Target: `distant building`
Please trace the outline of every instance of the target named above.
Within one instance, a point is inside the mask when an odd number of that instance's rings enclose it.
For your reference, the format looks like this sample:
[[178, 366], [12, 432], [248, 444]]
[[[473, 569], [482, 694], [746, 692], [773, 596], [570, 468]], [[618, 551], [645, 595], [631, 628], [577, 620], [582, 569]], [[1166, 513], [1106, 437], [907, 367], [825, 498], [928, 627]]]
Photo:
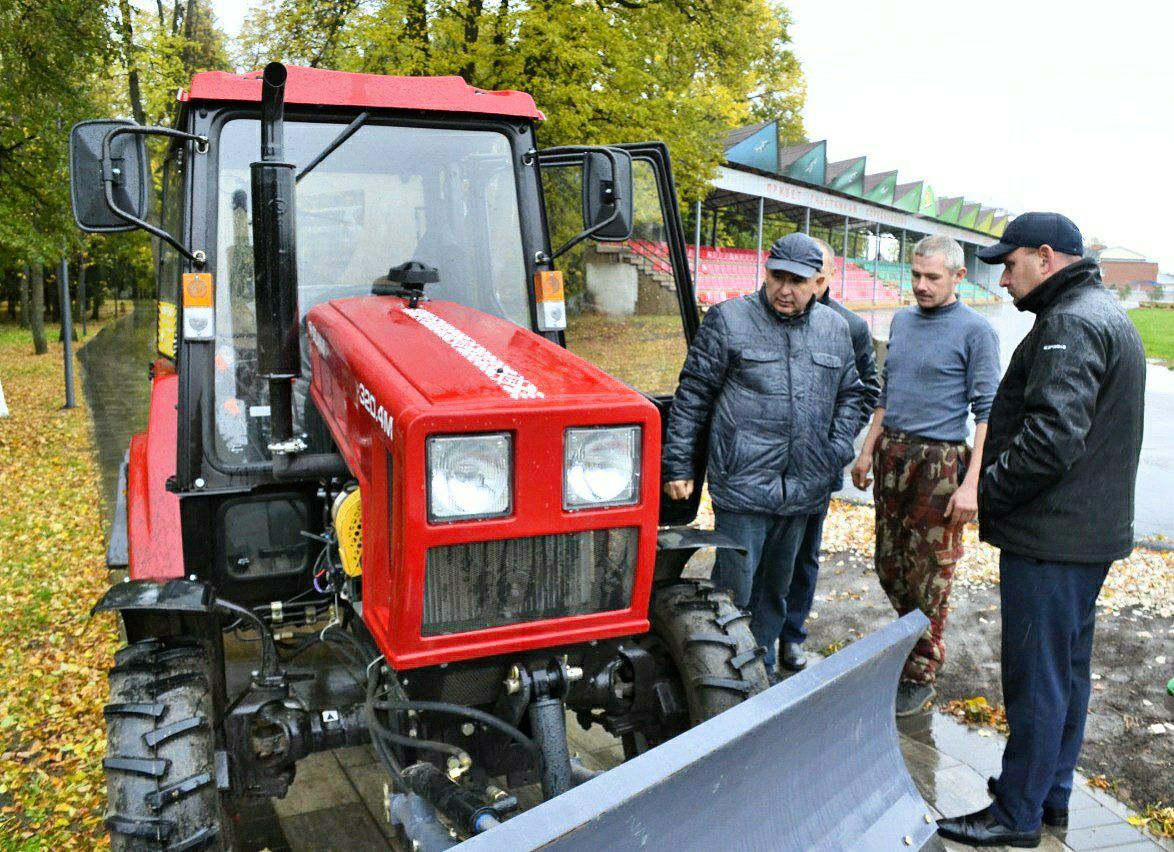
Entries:
[[1152, 291], [1158, 288], [1157, 282], [1159, 271], [1157, 262], [1129, 249], [1119, 246], [1102, 249], [1099, 253], [1099, 261], [1105, 286], [1120, 290], [1127, 287], [1134, 291]]

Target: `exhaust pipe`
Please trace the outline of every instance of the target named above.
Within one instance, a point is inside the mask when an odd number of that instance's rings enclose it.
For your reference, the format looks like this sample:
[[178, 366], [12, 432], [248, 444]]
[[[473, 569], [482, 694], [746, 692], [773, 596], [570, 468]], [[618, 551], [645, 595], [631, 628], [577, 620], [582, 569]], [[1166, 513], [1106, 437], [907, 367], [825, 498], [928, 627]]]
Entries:
[[268, 448], [275, 458], [304, 450], [305, 443], [293, 434], [292, 381], [302, 373], [298, 334], [297, 275], [295, 240], [295, 193], [294, 164], [285, 162], [283, 130], [284, 93], [287, 71], [281, 62], [272, 62], [265, 67], [262, 79], [261, 116], [261, 160], [251, 164], [255, 298], [259, 373], [269, 382], [271, 441]]

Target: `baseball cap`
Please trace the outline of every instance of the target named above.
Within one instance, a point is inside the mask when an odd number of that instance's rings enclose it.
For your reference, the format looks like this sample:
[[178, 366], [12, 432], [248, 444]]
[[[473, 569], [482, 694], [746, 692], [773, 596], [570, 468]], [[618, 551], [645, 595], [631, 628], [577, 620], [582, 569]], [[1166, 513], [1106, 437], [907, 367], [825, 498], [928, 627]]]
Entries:
[[999, 263], [1018, 247], [1036, 248], [1046, 244], [1056, 251], [1064, 254], [1083, 256], [1083, 241], [1081, 233], [1075, 224], [1062, 214], [1047, 212], [1028, 212], [1017, 217], [1008, 224], [998, 243], [977, 251], [977, 258], [989, 264]]
[[777, 239], [771, 246], [765, 265], [767, 269], [786, 271], [805, 279], [813, 277], [821, 271], [823, 264], [823, 253], [818, 244], [808, 235], [796, 232]]

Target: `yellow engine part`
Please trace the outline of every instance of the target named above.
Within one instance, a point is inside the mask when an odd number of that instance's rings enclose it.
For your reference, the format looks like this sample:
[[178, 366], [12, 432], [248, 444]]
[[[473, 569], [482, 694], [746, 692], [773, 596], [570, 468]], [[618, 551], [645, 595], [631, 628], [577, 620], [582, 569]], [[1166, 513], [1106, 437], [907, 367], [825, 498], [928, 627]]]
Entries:
[[334, 513], [334, 523], [343, 570], [348, 576], [357, 577], [362, 574], [362, 517], [360, 491], [356, 489], [344, 497]]

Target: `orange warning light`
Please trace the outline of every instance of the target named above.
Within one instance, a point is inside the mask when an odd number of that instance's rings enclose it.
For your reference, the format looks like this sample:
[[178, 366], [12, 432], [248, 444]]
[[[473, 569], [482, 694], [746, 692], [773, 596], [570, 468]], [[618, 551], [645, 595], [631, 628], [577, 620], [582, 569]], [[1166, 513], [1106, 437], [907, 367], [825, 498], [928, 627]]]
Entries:
[[540, 303], [554, 301], [563, 301], [564, 297], [563, 280], [562, 271], [540, 271], [535, 273], [535, 287], [536, 301]]
[[183, 273], [183, 304], [185, 308], [200, 307], [213, 307], [212, 273]]

